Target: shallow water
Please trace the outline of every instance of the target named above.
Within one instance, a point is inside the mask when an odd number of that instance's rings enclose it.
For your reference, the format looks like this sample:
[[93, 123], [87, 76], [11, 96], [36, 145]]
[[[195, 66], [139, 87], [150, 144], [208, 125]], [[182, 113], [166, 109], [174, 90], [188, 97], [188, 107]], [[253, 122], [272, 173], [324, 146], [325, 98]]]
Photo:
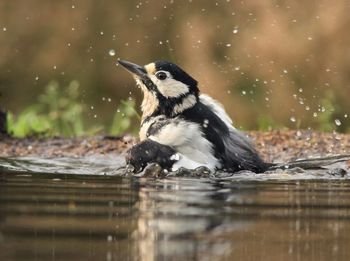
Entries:
[[262, 175], [245, 172], [233, 176], [226, 173], [205, 178], [170, 177], [162, 179], [119, 177], [123, 163], [122, 159], [99, 157], [80, 159], [38, 159], [32, 158], [0, 159], [0, 260], [209, 260], [350, 260], [350, 185], [349, 172], [340, 176], [329, 173], [327, 169], [304, 171], [299, 169], [284, 171], [279, 170]]

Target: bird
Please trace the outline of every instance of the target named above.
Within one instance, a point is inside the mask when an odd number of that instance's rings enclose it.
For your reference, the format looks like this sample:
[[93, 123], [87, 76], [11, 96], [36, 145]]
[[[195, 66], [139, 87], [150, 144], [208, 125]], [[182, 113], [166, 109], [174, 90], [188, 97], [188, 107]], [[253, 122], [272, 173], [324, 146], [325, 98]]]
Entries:
[[156, 163], [166, 170], [175, 171], [181, 168], [195, 169], [199, 167], [205, 167], [211, 171], [223, 170], [235, 172], [242, 170], [252, 171], [258, 173], [266, 171], [270, 165], [262, 160], [249, 138], [233, 126], [233, 122], [220, 103], [208, 95], [200, 92], [197, 81], [177, 65], [171, 62], [160, 60], [142, 66], [123, 60], [118, 60], [119, 64], [131, 73], [137, 85], [143, 91], [143, 99], [141, 105], [142, 114], [139, 135], [140, 142], [135, 145], [127, 152], [126, 161], [129, 165], [133, 166], [136, 173], [142, 171], [149, 163]]

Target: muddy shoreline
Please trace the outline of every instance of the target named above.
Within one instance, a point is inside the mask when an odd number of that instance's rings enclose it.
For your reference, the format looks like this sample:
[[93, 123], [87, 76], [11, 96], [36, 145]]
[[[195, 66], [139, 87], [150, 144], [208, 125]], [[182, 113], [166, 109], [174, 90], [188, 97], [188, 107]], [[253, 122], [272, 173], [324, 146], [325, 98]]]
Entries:
[[[294, 160], [299, 158], [320, 157], [341, 154], [348, 154], [350, 151], [350, 134], [342, 134], [334, 132], [328, 133], [306, 130], [275, 130], [267, 132], [252, 131], [247, 133], [251, 138], [262, 157], [267, 161], [272, 162], [278, 162]], [[59, 137], [51, 138], [25, 138], [21, 139], [2, 136], [0, 139], [0, 157], [35, 156], [47, 158], [58, 157], [82, 157], [92, 155], [104, 155], [123, 154], [130, 147], [137, 142], [136, 138], [129, 135], [121, 137], [100, 136], [71, 138], [63, 138]]]

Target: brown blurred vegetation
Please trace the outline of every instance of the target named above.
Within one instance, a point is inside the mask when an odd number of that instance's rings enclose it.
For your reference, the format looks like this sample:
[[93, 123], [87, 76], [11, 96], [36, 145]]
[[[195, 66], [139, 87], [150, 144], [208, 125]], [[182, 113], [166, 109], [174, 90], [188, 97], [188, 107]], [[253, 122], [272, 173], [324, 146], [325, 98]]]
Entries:
[[[116, 65], [117, 57], [142, 64], [159, 59], [167, 59], [179, 64], [199, 81], [201, 90], [221, 101], [230, 113], [237, 125], [247, 128], [257, 128], [263, 125], [284, 126], [295, 128], [322, 128], [323, 121], [330, 121], [338, 131], [347, 131], [350, 125], [350, 105], [348, 101], [350, 97], [350, 2], [346, 0], [327, 1], [323, 0], [298, 1], [256, 0], [193, 1], [158, 0], [136, 1], [94, 1], [88, 0], [66, 1], [29, 0], [25, 1], [1, 0], [0, 8], [0, 106], [16, 113], [29, 104], [34, 103], [49, 81], [55, 79], [64, 85], [74, 79], [80, 82], [83, 101], [89, 108], [93, 106], [95, 111], [85, 116], [92, 122], [98, 120], [110, 121], [120, 101], [131, 96], [140, 102], [141, 95], [128, 74]], [[340, 127], [333, 124], [336, 119], [341, 121]], [[115, 50], [115, 56], [108, 55], [110, 50]], [[326, 119], [322, 120], [323, 113], [328, 113]], [[110, 102], [103, 97], [112, 98]]]

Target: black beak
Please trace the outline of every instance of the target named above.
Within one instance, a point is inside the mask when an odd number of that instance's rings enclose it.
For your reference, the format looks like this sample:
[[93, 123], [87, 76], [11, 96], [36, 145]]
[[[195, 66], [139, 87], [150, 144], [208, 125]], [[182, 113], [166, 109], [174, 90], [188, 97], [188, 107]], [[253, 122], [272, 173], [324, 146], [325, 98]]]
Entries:
[[118, 60], [118, 63], [124, 67], [127, 70], [133, 74], [141, 78], [143, 78], [147, 77], [147, 73], [145, 69], [143, 67], [136, 64], [131, 63], [131, 62], [120, 60]]

